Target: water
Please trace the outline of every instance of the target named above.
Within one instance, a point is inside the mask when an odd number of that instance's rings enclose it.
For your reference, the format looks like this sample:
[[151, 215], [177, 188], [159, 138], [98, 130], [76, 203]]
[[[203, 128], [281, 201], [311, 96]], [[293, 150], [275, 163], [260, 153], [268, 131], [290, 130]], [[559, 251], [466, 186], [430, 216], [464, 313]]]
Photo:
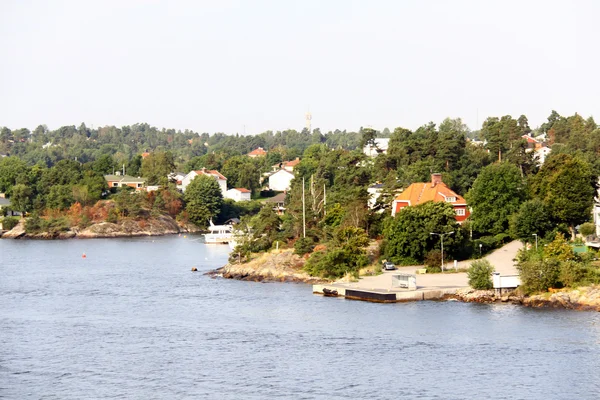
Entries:
[[[423, 302], [399, 304], [376, 304], [315, 296], [308, 285], [251, 283], [209, 278], [201, 273], [225, 263], [228, 246], [206, 246], [196, 237], [175, 236], [159, 238], [51, 241], [24, 241], [0, 240], [0, 397], [10, 399], [93, 399], [116, 398], [139, 399], [399, 399], [600, 399], [600, 313], [529, 309], [510, 305], [477, 305], [454, 302]], [[189, 272], [194, 265], [200, 273]]]

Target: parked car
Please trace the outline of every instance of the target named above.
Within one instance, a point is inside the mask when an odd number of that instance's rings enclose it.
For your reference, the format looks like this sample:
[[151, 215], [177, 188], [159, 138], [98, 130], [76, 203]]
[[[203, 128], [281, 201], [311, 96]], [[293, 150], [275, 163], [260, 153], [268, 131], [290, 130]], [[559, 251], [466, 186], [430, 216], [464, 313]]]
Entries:
[[395, 270], [396, 268], [396, 267], [393, 263], [388, 261], [383, 264], [383, 269], [386, 270]]

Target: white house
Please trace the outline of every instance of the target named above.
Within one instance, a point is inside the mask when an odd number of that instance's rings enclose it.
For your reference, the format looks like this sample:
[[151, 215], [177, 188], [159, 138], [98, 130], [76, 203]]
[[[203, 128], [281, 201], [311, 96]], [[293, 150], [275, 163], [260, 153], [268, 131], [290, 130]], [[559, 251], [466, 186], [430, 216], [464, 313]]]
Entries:
[[170, 183], [171, 182], [172, 182], [176, 184], [177, 189], [182, 190], [182, 182], [186, 175], [187, 174], [185, 174], [181, 172], [171, 172], [167, 177]]
[[285, 191], [290, 189], [291, 181], [295, 178], [294, 174], [284, 169], [280, 169], [280, 170], [274, 173], [269, 176], [269, 189], [276, 191]]
[[380, 197], [383, 190], [383, 184], [379, 183], [377, 183], [368, 187], [367, 191], [369, 194], [368, 205], [369, 209], [373, 209], [379, 197]]
[[224, 198], [227, 191], [227, 179], [221, 174], [215, 170], [208, 170], [204, 168], [200, 170], [194, 170], [189, 172], [182, 180], [181, 187], [184, 192], [187, 187], [195, 177], [201, 175], [205, 175], [210, 176], [217, 180], [221, 190], [223, 196]]
[[237, 202], [240, 201], [250, 201], [251, 199], [251, 191], [247, 189], [243, 188], [234, 188], [227, 190], [227, 191], [224, 196], [224, 198], [231, 199]]
[[389, 138], [374, 138], [374, 145], [366, 145], [363, 149], [364, 154], [370, 157], [375, 157], [381, 153], [386, 153], [389, 145]]
[[551, 148], [550, 148], [546, 146], [543, 146], [535, 150], [534, 154], [534, 158], [538, 160], [540, 165], [543, 165], [547, 157], [551, 152]]

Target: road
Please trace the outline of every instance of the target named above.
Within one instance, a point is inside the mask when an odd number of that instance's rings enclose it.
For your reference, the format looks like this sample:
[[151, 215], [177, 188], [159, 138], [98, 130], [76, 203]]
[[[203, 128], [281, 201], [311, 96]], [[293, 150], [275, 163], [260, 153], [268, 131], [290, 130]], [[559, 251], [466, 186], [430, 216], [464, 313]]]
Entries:
[[[429, 274], [417, 275], [417, 285], [419, 290], [442, 289], [468, 287], [468, 279], [466, 273], [451, 273], [449, 274]], [[392, 290], [392, 274], [400, 272], [400, 273], [415, 274], [416, 270], [424, 266], [399, 267], [396, 271], [385, 271], [382, 275], [363, 277], [357, 282], [336, 282], [336, 284], [359, 289], [387, 291]], [[517, 272], [514, 260], [519, 249], [522, 248], [522, 243], [518, 241], [514, 241], [498, 249], [484, 257], [494, 266], [495, 270], [503, 275], [512, 275], [517, 274]], [[466, 260], [458, 263], [458, 268], [467, 268], [474, 260]], [[453, 262], [449, 262], [445, 265], [449, 267], [453, 267]]]

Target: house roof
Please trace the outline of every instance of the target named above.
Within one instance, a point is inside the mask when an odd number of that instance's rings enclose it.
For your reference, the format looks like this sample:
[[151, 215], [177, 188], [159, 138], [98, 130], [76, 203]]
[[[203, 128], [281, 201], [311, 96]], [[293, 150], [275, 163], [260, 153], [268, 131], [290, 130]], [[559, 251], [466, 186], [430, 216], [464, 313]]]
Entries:
[[404, 202], [409, 202], [409, 205], [413, 206], [430, 201], [446, 201], [446, 197], [455, 197], [456, 200], [449, 203], [456, 204], [466, 204], [465, 199], [450, 189], [445, 183], [441, 182], [434, 184], [431, 182], [421, 182], [412, 184], [394, 199], [397, 201]]
[[144, 183], [146, 179], [139, 177], [134, 177], [126, 175], [116, 175], [108, 174], [110, 175], [105, 175], [104, 177], [106, 181], [114, 182], [129, 183]]
[[262, 147], [258, 147], [258, 148], [253, 150], [249, 153], [247, 154], [250, 156], [254, 155], [255, 156], [262, 156], [267, 154], [267, 153]]
[[300, 163], [300, 159], [298, 157], [294, 160], [290, 161], [285, 161], [281, 163], [275, 164], [271, 167], [277, 168], [294, 167]]
[[195, 170], [194, 172], [199, 175], [204, 175], [202, 174], [215, 176], [219, 179], [222, 180], [226, 180], [227, 178], [217, 171], [215, 170], [209, 170], [204, 169], [200, 170]]
[[284, 169], [280, 169], [269, 176], [269, 178], [277, 174], [283, 173], [291, 175], [293, 177], [295, 177], [295, 175], [291, 172]]
[[284, 202], [287, 196], [287, 194], [285, 193], [280, 193], [272, 197], [267, 199], [264, 201], [271, 203], [280, 203]]
[[234, 190], [238, 190], [239, 192], [246, 193], [251, 193], [251, 191], [247, 189], [243, 188], [234, 188]]

